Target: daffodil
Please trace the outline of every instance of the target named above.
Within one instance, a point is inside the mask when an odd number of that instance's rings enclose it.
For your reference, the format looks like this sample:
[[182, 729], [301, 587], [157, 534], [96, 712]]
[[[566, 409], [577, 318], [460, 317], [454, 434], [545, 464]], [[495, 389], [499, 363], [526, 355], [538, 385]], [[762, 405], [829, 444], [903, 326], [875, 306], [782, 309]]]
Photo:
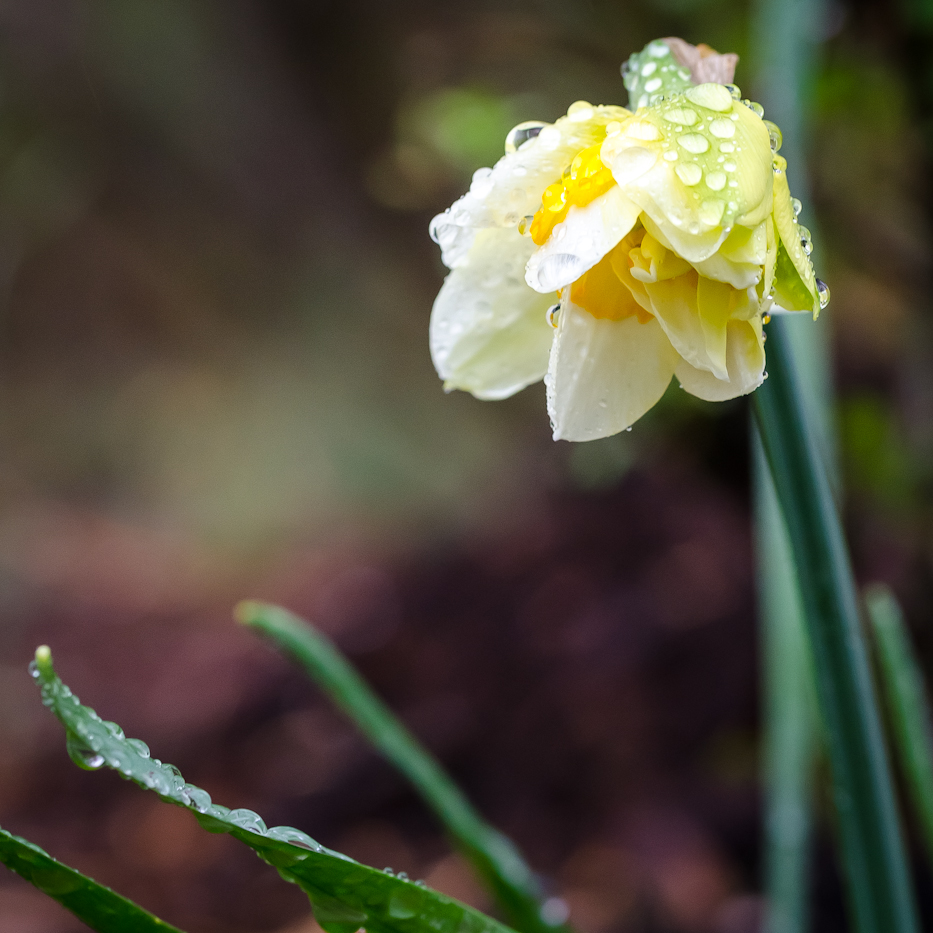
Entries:
[[429, 335], [433, 360], [448, 389], [465, 389], [481, 399], [503, 399], [544, 377], [554, 439], [591, 440], [625, 430], [660, 399], [673, 377], [691, 394], [715, 402], [752, 392], [765, 378], [763, 318], [779, 311], [818, 312], [828, 299], [828, 289], [813, 276], [808, 232], [796, 222], [800, 204], [791, 198], [777, 129], [729, 83], [735, 60], [673, 39], [652, 43], [630, 60], [626, 82], [636, 109], [576, 102], [555, 124], [528, 122], [515, 127], [506, 139], [506, 155], [493, 167], [476, 171], [469, 192], [432, 221], [431, 232], [450, 271], [434, 304]]

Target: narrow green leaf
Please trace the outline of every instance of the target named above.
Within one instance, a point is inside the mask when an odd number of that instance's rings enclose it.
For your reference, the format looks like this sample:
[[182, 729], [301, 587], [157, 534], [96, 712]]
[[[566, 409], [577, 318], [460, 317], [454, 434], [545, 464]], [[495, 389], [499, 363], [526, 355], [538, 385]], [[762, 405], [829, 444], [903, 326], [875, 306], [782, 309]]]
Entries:
[[874, 634], [880, 673], [894, 735], [894, 747], [908, 787], [914, 808], [919, 816], [929, 855], [933, 858], [933, 731], [923, 677], [897, 600], [888, 588], [879, 584], [866, 589], [865, 601]]
[[753, 395], [755, 414], [791, 542], [813, 658], [817, 690], [831, 766], [842, 863], [854, 927], [860, 933], [917, 933], [919, 927], [880, 717], [859, 618], [857, 596], [842, 529], [823, 465], [809, 426], [800, 391], [785, 322], [779, 316], [769, 325], [768, 346], [769, 379]]
[[182, 933], [177, 928], [161, 920], [127, 899], [51, 857], [38, 846], [0, 828], [0, 862], [50, 897], [57, 901], [93, 930], [103, 933]]
[[202, 827], [213, 833], [227, 833], [251, 848], [286, 880], [297, 884], [310, 898], [316, 919], [330, 933], [353, 933], [363, 926], [370, 933], [511, 933], [509, 928], [473, 909], [417, 883], [369, 867], [325, 847], [297, 829], [282, 826], [269, 828], [255, 812], [215, 805], [206, 791], [186, 782], [177, 768], [151, 757], [148, 747], [139, 739], [127, 739], [117, 724], [103, 721], [94, 710], [84, 706], [54, 672], [49, 648], [40, 646], [30, 670], [41, 690], [43, 704], [50, 708], [67, 730], [69, 755], [81, 766], [93, 770], [107, 766], [142, 787], [156, 792], [164, 801], [190, 809]]
[[382, 754], [404, 774], [435, 813], [457, 847], [468, 858], [516, 927], [524, 933], [553, 933], [561, 928], [563, 917], [549, 917], [548, 907], [536, 878], [512, 842], [482, 819], [442, 767], [374, 693], [351, 664], [331, 641], [305, 621], [277, 606], [255, 602], [243, 602], [236, 608], [236, 617], [241, 623], [257, 630], [298, 661], [307, 673]]

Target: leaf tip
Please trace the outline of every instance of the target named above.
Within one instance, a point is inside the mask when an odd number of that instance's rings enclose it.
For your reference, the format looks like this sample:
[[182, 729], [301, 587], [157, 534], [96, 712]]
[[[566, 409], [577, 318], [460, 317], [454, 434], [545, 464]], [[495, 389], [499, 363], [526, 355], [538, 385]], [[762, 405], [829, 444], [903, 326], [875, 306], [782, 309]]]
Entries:
[[253, 600], [245, 600], [240, 602], [234, 607], [233, 614], [235, 620], [240, 624], [246, 626], [250, 626], [254, 625], [261, 610], [261, 604]]
[[51, 650], [48, 645], [42, 645], [37, 648], [35, 654], [35, 662], [39, 667], [49, 669], [52, 665], [52, 659]]

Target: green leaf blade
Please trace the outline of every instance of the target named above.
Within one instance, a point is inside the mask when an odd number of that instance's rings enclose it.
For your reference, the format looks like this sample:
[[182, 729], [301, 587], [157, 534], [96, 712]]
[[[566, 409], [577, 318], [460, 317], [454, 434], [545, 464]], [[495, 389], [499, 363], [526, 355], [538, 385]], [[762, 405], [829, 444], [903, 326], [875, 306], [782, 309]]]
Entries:
[[156, 917], [129, 900], [53, 858], [38, 846], [0, 828], [0, 862], [57, 902], [98, 933], [183, 933], [179, 929]]
[[[213, 803], [207, 791], [185, 782], [178, 768], [152, 757], [146, 744], [137, 739], [127, 739], [118, 725], [103, 721], [94, 710], [84, 706], [55, 673], [48, 647], [39, 648], [30, 672], [40, 687], [43, 701], [67, 729], [69, 753], [90, 769], [109, 768], [168, 802], [190, 810], [205, 830], [228, 834], [254, 850], [286, 880], [297, 884], [308, 895], [318, 921], [331, 933], [351, 933], [364, 926], [369, 933], [514, 933], [508, 927], [472, 908], [418, 884], [362, 864], [313, 840], [309, 835], [291, 827], [267, 827], [260, 817], [250, 810], [229, 808]], [[116, 929], [105, 933], [122, 933]]]
[[560, 921], [548, 923], [545, 897], [534, 874], [512, 842], [482, 818], [448, 774], [373, 691], [334, 643], [303, 619], [278, 606], [257, 602], [242, 602], [234, 612], [239, 622], [261, 633], [279, 649], [291, 656], [383, 755], [408, 779], [443, 825], [455, 846], [463, 853], [516, 927], [525, 933], [554, 933], [566, 929]]
[[900, 607], [892, 592], [885, 586], [876, 584], [865, 591], [865, 602], [874, 635], [881, 678], [893, 731], [894, 747], [906, 780], [913, 806], [919, 816], [928, 853], [933, 857], [933, 727], [922, 672], [914, 651]]

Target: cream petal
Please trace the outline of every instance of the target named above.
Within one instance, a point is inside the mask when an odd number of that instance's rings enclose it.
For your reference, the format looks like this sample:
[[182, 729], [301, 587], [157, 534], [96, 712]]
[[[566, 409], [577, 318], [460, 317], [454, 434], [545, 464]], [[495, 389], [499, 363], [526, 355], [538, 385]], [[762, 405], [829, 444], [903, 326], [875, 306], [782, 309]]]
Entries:
[[678, 357], [655, 319], [643, 324], [634, 316], [618, 321], [597, 318], [573, 304], [565, 294], [546, 378], [548, 407], [555, 440], [586, 441], [608, 436], [628, 428], [659, 400], [669, 384]]
[[714, 378], [727, 379], [728, 375], [722, 347], [701, 319], [697, 304], [697, 285], [688, 283], [679, 278], [653, 283], [645, 283], [644, 287], [651, 305], [651, 310], [678, 354], [694, 367], [710, 372]]
[[571, 206], [564, 221], [556, 225], [548, 239], [531, 257], [526, 270], [526, 281], [536, 292], [547, 293], [557, 291], [575, 281], [596, 264], [630, 232], [638, 221], [640, 210], [615, 186], [583, 207]]
[[749, 393], [763, 383], [765, 359], [760, 321], [756, 318], [750, 321], [730, 321], [727, 327], [727, 355], [728, 380], [719, 379], [709, 372], [690, 365], [687, 361], [682, 359], [677, 362], [675, 373], [683, 389], [697, 397], [709, 401], [723, 401]]
[[442, 248], [442, 260], [450, 269], [465, 261], [477, 230], [492, 227], [514, 227], [526, 216], [538, 211], [545, 188], [559, 179], [563, 171], [577, 153], [602, 139], [608, 122], [624, 120], [631, 114], [622, 107], [599, 106], [584, 120], [579, 120], [579, 113], [561, 118], [513, 152], [506, 154], [490, 169], [481, 169], [475, 175], [470, 190], [450, 207], [431, 221], [430, 234]]
[[466, 259], [448, 275], [434, 303], [430, 324], [430, 348], [434, 364], [447, 389], [463, 389], [482, 399], [502, 399], [541, 379], [546, 371], [554, 330], [546, 320], [546, 310], [555, 300], [533, 292], [524, 282], [524, 267], [535, 244], [512, 228], [494, 228], [479, 231]]
[[812, 311], [815, 318], [820, 310], [817, 286], [812, 264], [802, 245], [799, 230], [793, 209], [786, 174], [786, 163], [781, 156], [775, 160], [773, 203], [773, 215], [776, 231], [780, 242], [775, 270], [774, 286], [776, 295], [776, 301], [789, 311]]

